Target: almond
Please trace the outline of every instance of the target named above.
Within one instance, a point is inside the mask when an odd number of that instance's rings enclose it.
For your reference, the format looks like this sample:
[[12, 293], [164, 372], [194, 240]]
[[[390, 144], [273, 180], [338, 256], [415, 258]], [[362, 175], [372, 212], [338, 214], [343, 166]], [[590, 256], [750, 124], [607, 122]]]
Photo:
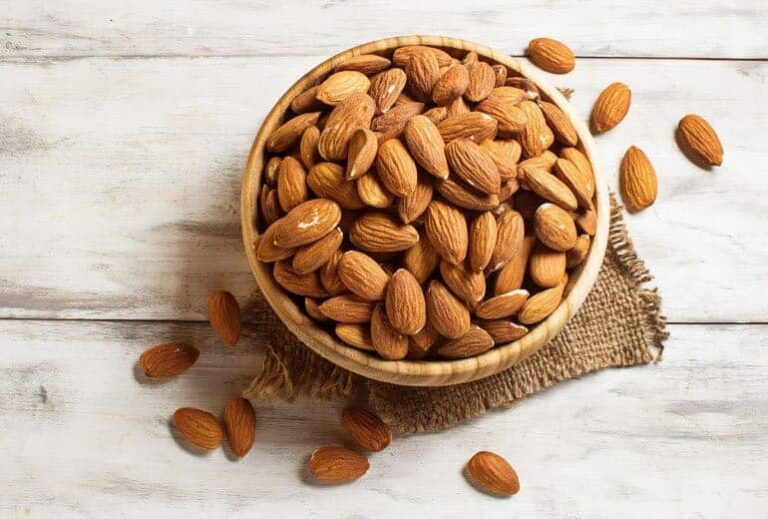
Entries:
[[551, 174], [544, 170], [530, 168], [525, 170], [524, 180], [526, 185], [535, 193], [541, 197], [560, 206], [565, 209], [574, 210], [579, 206], [576, 197], [566, 184]]
[[485, 99], [489, 95], [496, 85], [496, 75], [490, 65], [484, 62], [478, 61], [467, 66], [469, 75], [469, 80], [467, 88], [464, 94], [465, 98], [471, 102], [479, 102]]
[[445, 144], [439, 130], [431, 120], [425, 116], [416, 115], [405, 125], [404, 136], [412, 158], [429, 173], [440, 179], [448, 179], [449, 171], [445, 153]]
[[358, 195], [365, 205], [381, 209], [390, 207], [395, 199], [394, 195], [387, 190], [379, 179], [378, 174], [374, 170], [356, 180], [356, 186]]
[[521, 146], [527, 157], [534, 157], [540, 155], [554, 143], [554, 134], [547, 124], [543, 114], [538, 105], [530, 101], [524, 101], [518, 105], [524, 111], [526, 118], [526, 122], [521, 134]]
[[498, 194], [500, 187], [500, 176], [497, 167], [489, 155], [477, 144], [468, 139], [460, 138], [452, 141], [444, 148], [448, 162], [453, 171], [471, 187], [485, 193], [492, 194]]
[[327, 235], [320, 239], [299, 249], [294, 256], [292, 262], [292, 267], [295, 272], [300, 275], [309, 273], [318, 269], [327, 262], [340, 247], [343, 239], [343, 232], [337, 227]]
[[413, 335], [424, 327], [426, 319], [425, 297], [418, 281], [407, 269], [400, 268], [392, 275], [387, 289], [386, 300], [386, 312], [392, 327], [400, 333], [407, 335]]
[[585, 178], [583, 173], [577, 166], [567, 159], [558, 158], [554, 167], [554, 172], [557, 178], [563, 182], [571, 191], [575, 196], [579, 205], [582, 207], [587, 208], [592, 206], [592, 200], [593, 188], [591, 185], [591, 179]]
[[353, 94], [358, 93], [366, 93], [370, 86], [370, 81], [366, 75], [356, 71], [339, 71], [329, 76], [324, 82], [320, 84], [316, 94], [316, 98], [326, 104], [334, 106], [343, 101]]
[[318, 306], [318, 308], [321, 314], [334, 321], [347, 324], [359, 324], [369, 322], [373, 311], [374, 303], [352, 295], [339, 295], [328, 299]]
[[576, 218], [576, 222], [579, 228], [590, 236], [594, 236], [596, 232], [597, 220], [597, 216], [596, 212], [593, 208], [589, 208], [580, 213]]
[[506, 66], [499, 64], [495, 64], [497, 65], [492, 65], [492, 69], [494, 72], [495, 78], [495, 82], [494, 86], [499, 87], [504, 86], [507, 78], [508, 72]]
[[519, 101], [511, 101], [505, 98], [492, 96], [479, 104], [476, 108], [478, 111], [489, 115], [495, 118], [498, 122], [498, 132], [505, 135], [523, 133], [528, 122], [527, 113], [518, 105]]
[[311, 126], [303, 132], [300, 142], [300, 157], [302, 162], [306, 168], [311, 168], [313, 165], [321, 160], [317, 146], [319, 141], [320, 131], [316, 126]]
[[355, 222], [350, 232], [350, 238], [353, 244], [362, 250], [375, 253], [400, 251], [408, 249], [418, 241], [419, 237], [418, 233], [413, 226], [400, 223], [393, 216], [383, 213], [370, 212], [360, 216]]
[[407, 196], [411, 194], [415, 191], [418, 179], [416, 165], [405, 147], [399, 139], [392, 139], [383, 143], [379, 148], [376, 160], [376, 166], [379, 177], [387, 189], [396, 196]]
[[578, 135], [574, 127], [568, 118], [555, 104], [546, 101], [542, 101], [538, 104], [542, 111], [546, 121], [553, 132], [557, 141], [566, 146], [575, 146], [579, 140]]
[[486, 211], [475, 218], [472, 223], [469, 230], [468, 261], [472, 271], [480, 273], [486, 268], [490, 261], [494, 250], [497, 238], [497, 225], [496, 220], [491, 212]]
[[529, 291], [522, 289], [517, 289], [512, 291], [492, 297], [479, 304], [475, 310], [475, 315], [480, 318], [489, 320], [507, 318], [517, 313], [529, 297]]
[[359, 478], [365, 474], [369, 468], [369, 462], [365, 457], [351, 450], [342, 447], [332, 446], [325, 446], [314, 450], [309, 459], [309, 469], [315, 478], [324, 483], [343, 483], [350, 482]]
[[287, 291], [297, 295], [309, 297], [325, 297], [327, 294], [320, 281], [317, 271], [301, 275], [295, 272], [289, 262], [285, 261], [279, 261], [274, 264], [273, 271], [273, 275], [278, 284], [283, 287]]
[[335, 333], [344, 343], [358, 349], [369, 351], [375, 351], [371, 338], [368, 324], [360, 324], [338, 323], [335, 327]]
[[377, 452], [382, 450], [388, 446], [392, 440], [392, 434], [388, 426], [383, 422], [379, 416], [368, 410], [358, 407], [347, 407], [342, 411], [341, 420], [342, 426], [353, 441], [360, 447], [365, 450]]
[[440, 270], [441, 276], [444, 282], [455, 295], [464, 301], [467, 305], [472, 306], [481, 301], [485, 295], [486, 283], [485, 277], [482, 272], [473, 272], [466, 268], [463, 262], [455, 266], [443, 260], [440, 264]]
[[319, 278], [322, 286], [328, 294], [333, 296], [338, 295], [346, 291], [347, 288], [342, 281], [340, 276], [338, 267], [342, 257], [343, 257], [343, 253], [341, 250], [337, 250], [331, 257], [327, 263], [320, 269]]
[[422, 113], [425, 107], [424, 103], [418, 102], [408, 102], [403, 104], [395, 106], [386, 113], [375, 118], [371, 124], [371, 128], [376, 132], [380, 133], [379, 139], [379, 145], [388, 140], [400, 137], [403, 132], [408, 121], [412, 118]]
[[320, 313], [319, 308], [317, 301], [309, 297], [305, 297], [304, 301], [304, 305], [306, 313], [313, 319], [317, 321], [329, 321], [326, 317]]
[[405, 252], [403, 258], [403, 267], [413, 274], [417, 280], [421, 285], [430, 277], [437, 267], [440, 261], [440, 256], [425, 236], [421, 236], [418, 242]]
[[493, 139], [497, 133], [498, 123], [496, 119], [487, 114], [479, 112], [471, 112], [463, 114], [450, 116], [438, 124], [438, 128], [445, 142], [449, 142], [457, 138], [466, 138], [476, 142], [481, 142], [487, 139]]
[[[377, 353], [386, 360], [398, 360], [404, 358], [408, 352], [408, 337], [397, 331], [390, 322], [383, 305], [378, 303], [374, 309], [371, 319], [371, 337], [372, 343]], [[381, 450], [379, 449], [368, 449], [371, 450]]]
[[488, 98], [489, 100], [502, 101], [510, 105], [517, 105], [523, 101], [530, 100], [527, 92], [521, 88], [513, 86], [498, 86], [492, 90]]
[[424, 102], [431, 100], [431, 96], [432, 90], [439, 76], [439, 65], [437, 59], [434, 54], [426, 52], [416, 53], [408, 60], [405, 66], [405, 71], [407, 78], [407, 87], [409, 92], [416, 100]]
[[267, 229], [259, 238], [256, 245], [256, 256], [258, 260], [267, 263], [286, 259], [291, 257], [296, 250], [292, 248], [282, 248], [274, 246], [274, 236], [282, 221], [278, 220], [271, 225]]
[[312, 113], [300, 114], [287, 121], [275, 130], [271, 134], [266, 143], [267, 151], [271, 153], [281, 153], [287, 150], [296, 143], [307, 128], [316, 124], [320, 116], [320, 112], [310, 112]]
[[683, 143], [690, 149], [699, 162], [712, 166], [721, 166], [723, 159], [723, 147], [716, 133], [710, 124], [701, 116], [694, 114], [689, 114], [681, 119], [678, 126], [678, 134]]
[[561, 281], [566, 269], [566, 253], [553, 250], [542, 244], [537, 244], [530, 255], [528, 268], [532, 281], [537, 285], [544, 288], [550, 288], [555, 286]]
[[512, 321], [503, 320], [482, 320], [477, 322], [478, 326], [487, 331], [497, 345], [501, 344], [505, 344], [516, 341], [528, 333], [528, 328]]
[[279, 167], [283, 159], [279, 157], [271, 157], [267, 162], [264, 168], [263, 174], [266, 185], [273, 187], [277, 187], [277, 179]]
[[555, 155], [547, 151], [538, 156], [529, 158], [527, 158], [518, 164], [517, 169], [518, 177], [524, 178], [526, 172], [532, 170], [543, 170], [547, 172], [551, 172], [558, 157]]
[[424, 213], [433, 197], [433, 191], [432, 184], [424, 178], [418, 180], [416, 189], [412, 194], [398, 199], [398, 213], [401, 219], [404, 223], [409, 224], [415, 221]]
[[496, 165], [502, 181], [512, 179], [517, 176], [517, 163], [520, 157], [522, 149], [519, 143], [514, 140], [486, 140], [480, 144]]
[[521, 214], [513, 210], [508, 210], [499, 217], [497, 221], [497, 238], [492, 255], [486, 270], [492, 272], [500, 269], [516, 255], [522, 246], [525, 232], [523, 219]]
[[230, 293], [225, 291], [215, 291], [208, 294], [207, 301], [207, 312], [210, 324], [216, 334], [228, 345], [232, 347], [236, 345], [241, 333], [241, 321], [240, 308], [238, 303], [234, 296]]
[[556, 74], [565, 74], [573, 70], [575, 66], [575, 57], [572, 51], [564, 44], [556, 40], [549, 38], [537, 38], [530, 41], [528, 46], [527, 53], [528, 58], [537, 66], [548, 72]]
[[338, 204], [330, 200], [320, 198], [307, 201], [294, 208], [284, 218], [272, 225], [277, 226], [274, 232], [273, 243], [277, 248], [290, 248], [311, 243], [323, 237], [335, 228], [341, 218], [341, 210]]
[[437, 355], [447, 358], [454, 359], [466, 358], [476, 356], [489, 350], [494, 346], [493, 338], [483, 329], [478, 326], [473, 324], [463, 336], [446, 343], [437, 349]]
[[221, 443], [223, 437], [223, 433], [219, 422], [213, 414], [202, 410], [186, 407], [188, 408], [180, 408], [175, 411], [172, 419], [174, 424], [185, 439], [194, 445], [202, 449], [211, 450], [218, 448]]
[[313, 112], [321, 110], [324, 108], [324, 104], [317, 99], [316, 96], [319, 86], [315, 86], [311, 87], [295, 97], [291, 103], [291, 110], [297, 114], [302, 114], [308, 112]]
[[437, 184], [437, 191], [449, 202], [458, 207], [478, 211], [482, 211], [491, 210], [499, 206], [499, 195], [493, 194], [481, 193], [464, 185], [465, 184], [449, 179]]
[[306, 178], [306, 173], [301, 163], [292, 157], [288, 156], [283, 159], [280, 165], [277, 181], [277, 195], [281, 208], [286, 212], [290, 212], [294, 207], [308, 200], [308, 192]]
[[628, 86], [619, 82], [614, 82], [604, 89], [598, 97], [593, 107], [591, 118], [591, 123], [593, 131], [597, 133], [602, 133], [611, 129], [618, 125], [625, 117], [630, 107], [631, 101], [631, 92]]
[[397, 68], [393, 68], [376, 75], [371, 81], [371, 85], [369, 90], [369, 94], [374, 101], [376, 106], [376, 114], [379, 115], [388, 112], [404, 89], [406, 84], [407, 78], [405, 72], [401, 69]]
[[469, 66], [477, 63], [479, 59], [478, 54], [474, 51], [468, 51], [462, 61], [462, 65]]
[[452, 58], [446, 52], [436, 48], [424, 46], [413, 45], [400, 47], [394, 51], [392, 59], [393, 64], [398, 67], [405, 67], [412, 57], [417, 54], [428, 53], [432, 54], [436, 59], [440, 68], [452, 64]]
[[517, 316], [518, 320], [523, 324], [535, 324], [545, 319], [555, 311], [561, 302], [565, 284], [562, 282], [555, 287], [546, 289], [530, 297], [523, 306]]
[[494, 288], [494, 294], [498, 295], [518, 289], [522, 286], [529, 258], [536, 239], [532, 236], [526, 236], [523, 240], [522, 244], [519, 250], [505, 266], [499, 271]]
[[468, 232], [466, 220], [464, 214], [454, 207], [440, 200], [433, 200], [428, 206], [425, 224], [425, 231], [430, 242], [441, 257], [450, 263], [457, 264], [465, 259], [468, 246]]
[[566, 253], [566, 267], [569, 269], [573, 268], [581, 264], [588, 254], [591, 241], [589, 235], [583, 234], [577, 238], [573, 248]]
[[234, 454], [239, 457], [245, 456], [251, 449], [255, 439], [256, 425], [256, 419], [254, 410], [249, 401], [244, 398], [233, 398], [226, 404], [223, 414], [223, 419], [226, 429], [228, 441], [231, 449]]
[[520, 488], [520, 484], [517, 474], [510, 464], [502, 457], [494, 453], [486, 451], [482, 451], [477, 453], [471, 458], [466, 467], [466, 473], [471, 482], [480, 489], [488, 493], [499, 496], [510, 496], [516, 494]]
[[503, 180], [499, 194], [499, 198], [500, 202], [505, 202], [511, 199], [512, 195], [518, 192], [520, 188], [520, 183], [516, 178], [512, 178], [507, 180]]
[[550, 203], [545, 203], [538, 208], [534, 216], [534, 229], [537, 237], [543, 244], [556, 251], [565, 251], [569, 250], [574, 246], [577, 236], [575, 224], [570, 214], [558, 206]]
[[391, 61], [385, 57], [372, 54], [363, 54], [348, 59], [336, 67], [336, 71], [354, 71], [362, 73], [366, 75], [371, 75], [376, 74], [387, 69], [391, 66]]
[[452, 64], [445, 71], [438, 79], [433, 87], [432, 98], [435, 103], [440, 106], [446, 106], [462, 96], [466, 91], [469, 84], [469, 73], [466, 67], [462, 64]]
[[436, 125], [437, 125], [448, 117], [448, 113], [446, 108], [442, 106], [438, 107], [435, 107], [428, 110], [422, 114], [426, 117]]
[[468, 310], [465, 305], [450, 292], [443, 284], [434, 279], [429, 285], [426, 296], [427, 314], [431, 324], [439, 334], [451, 339], [459, 338], [465, 335], [468, 331], [470, 327], [470, 315]]
[[331, 112], [321, 133], [318, 145], [319, 154], [326, 160], [337, 161], [346, 158], [350, 139], [356, 130], [361, 127], [368, 128], [371, 124], [375, 109], [375, 104], [372, 98], [364, 93], [354, 93], [338, 104]]
[[529, 79], [521, 77], [509, 77], [505, 82], [505, 86], [516, 88], [521, 90], [525, 93], [525, 98], [532, 101], [537, 101], [540, 97], [540, 93], [534, 82]]
[[375, 301], [384, 299], [388, 282], [390, 277], [373, 258], [359, 251], [346, 251], [338, 264], [338, 273], [343, 283], [351, 292], [364, 299]]
[[280, 207], [278, 198], [277, 189], [271, 189], [266, 183], [262, 188], [259, 202], [263, 220], [263, 224], [268, 227], [281, 218], [284, 213]]
[[146, 376], [152, 378], [165, 378], [177, 375], [187, 370], [195, 363], [199, 356], [199, 350], [189, 345], [179, 342], [171, 342], [157, 345], [143, 352], [139, 358], [139, 362]]
[[347, 159], [346, 180], [352, 180], [362, 176], [369, 170], [375, 160], [378, 148], [378, 141], [374, 133], [369, 128], [360, 128], [354, 132], [350, 140]]
[[620, 170], [620, 184], [622, 195], [632, 211], [641, 211], [654, 203], [657, 195], [657, 178], [653, 167], [644, 152], [635, 146], [631, 146], [624, 155]]
[[595, 190], [593, 170], [589, 161], [585, 155], [575, 147], [565, 147], [560, 150], [561, 157], [568, 160], [574, 164], [580, 172], [582, 180], [584, 181], [587, 188], [588, 198], [591, 200], [594, 194]]
[[319, 197], [335, 201], [341, 208], [348, 209], [359, 209], [365, 206], [364, 202], [360, 198], [355, 183], [345, 179], [345, 173], [343, 167], [338, 164], [330, 162], [319, 162], [311, 168], [307, 177], [307, 183], [310, 189]]

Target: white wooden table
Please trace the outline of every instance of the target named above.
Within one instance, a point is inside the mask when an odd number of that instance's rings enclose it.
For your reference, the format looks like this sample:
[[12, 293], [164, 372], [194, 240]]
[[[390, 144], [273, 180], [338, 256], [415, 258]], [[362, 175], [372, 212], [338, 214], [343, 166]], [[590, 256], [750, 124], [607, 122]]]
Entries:
[[[768, 70], [768, 4], [759, 0], [658, 2], [422, 1], [414, 2], [337, 0], [268, 2], [214, 1], [5, 0], [0, 17], [0, 403], [0, 517], [235, 516], [282, 517], [765, 517], [768, 498], [768, 106], [765, 102]], [[362, 41], [408, 33], [444, 34], [479, 41], [519, 56], [529, 38], [548, 34], [570, 44], [580, 59], [572, 75], [551, 77], [556, 85], [575, 89], [571, 102], [585, 118], [597, 93], [612, 80], [624, 81], [633, 89], [633, 107], [623, 125], [597, 140], [604, 165], [614, 187], [618, 162], [629, 144], [644, 148], [661, 178], [658, 203], [643, 214], [626, 218], [637, 248], [655, 274], [672, 334], [662, 363], [645, 367], [604, 371], [561, 386], [445, 433], [407, 437], [372, 458], [372, 469], [362, 480], [341, 489], [314, 486], [302, 468], [312, 447], [342, 440], [337, 404], [258, 405], [258, 441], [248, 457], [232, 462], [222, 450], [198, 457], [177, 445], [167, 419], [177, 406], [194, 405], [215, 411], [245, 386], [259, 363], [259, 352], [245, 347], [225, 351], [213, 337], [202, 312], [207, 291], [227, 288], [244, 301], [255, 286], [243, 255], [238, 222], [239, 181], [250, 142], [268, 108], [296, 77], [326, 57]], [[503, 452], [520, 471], [522, 492], [504, 501], [476, 493], [459, 474], [464, 462], [480, 448]], [[150, 385], [134, 377], [135, 360], [146, 346], [170, 339], [190, 340], [205, 353], [185, 377]], [[677, 149], [672, 134], [679, 118], [690, 111], [704, 114], [718, 130], [725, 146], [725, 166], [709, 173], [689, 163]], [[264, 332], [250, 324], [249, 337]]]

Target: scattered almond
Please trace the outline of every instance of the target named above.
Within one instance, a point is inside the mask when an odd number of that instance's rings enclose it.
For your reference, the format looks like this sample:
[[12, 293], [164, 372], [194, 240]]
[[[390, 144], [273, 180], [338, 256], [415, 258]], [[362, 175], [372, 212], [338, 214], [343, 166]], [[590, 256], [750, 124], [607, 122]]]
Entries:
[[603, 133], [617, 126], [625, 117], [630, 107], [631, 101], [631, 92], [628, 86], [619, 82], [614, 82], [604, 89], [598, 97], [592, 110], [591, 121], [593, 131], [597, 133]]
[[152, 378], [168, 378], [182, 373], [188, 369], [195, 363], [199, 356], [200, 352], [192, 346], [179, 342], [172, 342], [157, 345], [144, 351], [139, 358], [139, 362], [146, 376]]
[[256, 419], [254, 410], [249, 401], [244, 398], [233, 398], [226, 405], [223, 414], [223, 419], [226, 429], [227, 436], [230, 447], [232, 451], [236, 456], [241, 457], [245, 456], [250, 450], [255, 440], [256, 424]]
[[530, 60], [539, 67], [548, 72], [559, 74], [565, 74], [573, 70], [575, 66], [575, 57], [572, 51], [564, 44], [556, 40], [549, 38], [537, 38], [530, 41], [528, 46], [527, 53]]
[[380, 417], [372, 412], [362, 408], [356, 407], [347, 407], [342, 411], [341, 420], [342, 426], [353, 441], [360, 447], [366, 450], [377, 452], [386, 448], [392, 442], [392, 434], [388, 426], [382, 421]]
[[365, 457], [351, 450], [342, 447], [332, 446], [325, 446], [314, 450], [309, 459], [309, 469], [313, 476], [322, 482], [335, 484], [351, 482], [363, 476], [369, 470], [369, 462]]
[[635, 146], [631, 146], [626, 152], [621, 164], [620, 175], [620, 184], [622, 195], [632, 211], [640, 211], [652, 205], [656, 198], [657, 192], [657, 178], [653, 167], [644, 152]]
[[712, 166], [721, 166], [723, 159], [723, 147], [716, 133], [709, 123], [701, 116], [694, 114], [689, 114], [681, 119], [678, 126], [678, 134], [683, 143], [690, 149], [699, 162]]
[[498, 496], [506, 497], [516, 494], [520, 488], [520, 484], [517, 474], [510, 464], [503, 458], [497, 454], [486, 451], [482, 451], [475, 454], [468, 462], [465, 470], [468, 478], [476, 487], [485, 492]]
[[214, 291], [209, 294], [207, 298], [207, 311], [210, 324], [214, 331], [225, 343], [231, 347], [235, 346], [240, 336], [241, 330], [241, 318], [239, 305], [234, 297], [231, 293], [224, 291]]
[[206, 411], [187, 407], [175, 411], [172, 418], [174, 424], [185, 439], [197, 447], [208, 450], [212, 450], [218, 448], [221, 443], [223, 437], [223, 433], [219, 422], [214, 415]]

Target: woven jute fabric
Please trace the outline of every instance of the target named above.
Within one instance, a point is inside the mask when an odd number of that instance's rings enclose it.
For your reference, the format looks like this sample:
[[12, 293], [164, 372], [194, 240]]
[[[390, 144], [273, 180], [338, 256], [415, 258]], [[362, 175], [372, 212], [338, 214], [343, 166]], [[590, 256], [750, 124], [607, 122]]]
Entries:
[[490, 409], [508, 406], [514, 402], [563, 381], [604, 368], [633, 366], [659, 360], [666, 336], [665, 321], [660, 312], [660, 299], [655, 289], [644, 287], [651, 277], [644, 263], [637, 257], [625, 228], [620, 210], [613, 201], [609, 241], [604, 262], [596, 282], [584, 304], [562, 332], [536, 353], [507, 370], [484, 379], [459, 385], [431, 388], [398, 386], [366, 379], [342, 369], [319, 357], [295, 338], [263, 301], [257, 301], [257, 310], [262, 313], [262, 326], [267, 326], [266, 356], [261, 372], [246, 391], [244, 396], [256, 400], [268, 398], [290, 401], [304, 395], [319, 398], [363, 399], [399, 434], [442, 430], [482, 414]]

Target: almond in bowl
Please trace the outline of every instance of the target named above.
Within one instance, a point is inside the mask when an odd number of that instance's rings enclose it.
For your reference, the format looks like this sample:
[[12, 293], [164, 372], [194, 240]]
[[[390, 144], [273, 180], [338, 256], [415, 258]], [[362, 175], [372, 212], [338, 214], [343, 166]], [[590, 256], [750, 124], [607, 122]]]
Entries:
[[242, 226], [249, 261], [264, 296], [290, 330], [310, 348], [336, 364], [367, 377], [407, 385], [447, 385], [484, 377], [507, 368], [541, 347], [563, 327], [580, 306], [598, 275], [607, 240], [609, 206], [606, 184], [595, 164], [593, 140], [582, 123], [574, 119], [566, 100], [525, 63], [470, 42], [438, 37], [401, 37], [364, 44], [329, 59], [299, 80], [273, 108], [256, 138], [245, 173], [242, 195]]

